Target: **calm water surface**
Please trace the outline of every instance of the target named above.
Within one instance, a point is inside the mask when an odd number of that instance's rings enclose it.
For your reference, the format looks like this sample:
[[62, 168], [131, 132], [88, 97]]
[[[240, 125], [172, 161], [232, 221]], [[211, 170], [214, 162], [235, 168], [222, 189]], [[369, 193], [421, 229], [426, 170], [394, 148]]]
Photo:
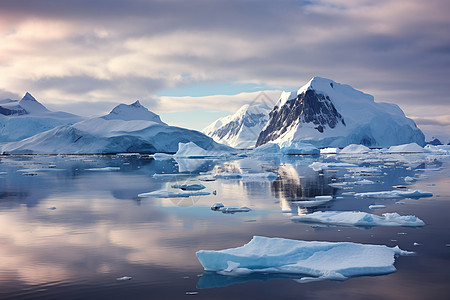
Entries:
[[[201, 299], [341, 299], [447, 299], [450, 292], [450, 172], [448, 156], [426, 155], [371, 155], [363, 157], [330, 156], [244, 158], [228, 160], [193, 159], [155, 160], [149, 157], [115, 156], [2, 156], [0, 163], [0, 299], [182, 299], [186, 297]], [[240, 246], [248, 242], [255, 235], [305, 240], [332, 241], [347, 241], [395, 246], [418, 253], [414, 256], [403, 256], [396, 259], [397, 272], [381, 276], [364, 276], [341, 281], [325, 281], [298, 283], [295, 276], [265, 274], [241, 277], [222, 276], [204, 272], [194, 253], [200, 249], [217, 250]], [[428, 224], [422, 228], [388, 227], [363, 228], [323, 226], [294, 223], [289, 218], [294, 215], [309, 213], [318, 210], [356, 210], [374, 213], [397, 212], [402, 215], [414, 214]], [[163, 189], [172, 190], [173, 183], [200, 183], [199, 176], [221, 171], [236, 172], [274, 172], [279, 175], [275, 180], [221, 179], [201, 183], [214, 195], [183, 198], [139, 198], [137, 194]], [[395, 185], [404, 185], [406, 175], [417, 179], [408, 187], [433, 192], [434, 197], [415, 199], [355, 199], [353, 192], [392, 190]], [[315, 172], [309, 165], [316, 161], [338, 161], [365, 167], [376, 167], [375, 172], [360, 174], [360, 169], [337, 167]], [[291, 201], [308, 199], [319, 195], [333, 195], [335, 199], [326, 205], [315, 208], [302, 209]], [[247, 206], [253, 210], [246, 213], [225, 214], [209, 209], [217, 201], [229, 206]], [[350, 186], [344, 189], [331, 188], [328, 183], [352, 180], [369, 179], [376, 184]], [[386, 208], [372, 211], [367, 207], [372, 204], [385, 204]], [[132, 280], [116, 281], [121, 276], [131, 276]], [[158, 177], [153, 174], [179, 174]], [[97, 168], [117, 167], [102, 171]]]

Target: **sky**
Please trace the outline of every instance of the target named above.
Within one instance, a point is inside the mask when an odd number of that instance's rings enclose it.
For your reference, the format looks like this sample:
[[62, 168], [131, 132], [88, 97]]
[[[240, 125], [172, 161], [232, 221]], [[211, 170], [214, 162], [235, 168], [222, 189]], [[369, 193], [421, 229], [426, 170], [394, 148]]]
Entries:
[[227, 115], [258, 97], [261, 90], [275, 103], [281, 90], [296, 90], [314, 76], [326, 77], [373, 95], [376, 101], [398, 104], [429, 137], [433, 135], [450, 140], [450, 0], [323, 0], [295, 1], [249, 0], [245, 1], [183, 0], [39, 0], [0, 0], [0, 98], [19, 99], [28, 91], [50, 109], [67, 111], [85, 116], [101, 116], [120, 103], [131, 103], [137, 100], [156, 113], [167, 123], [200, 130], [219, 117]]

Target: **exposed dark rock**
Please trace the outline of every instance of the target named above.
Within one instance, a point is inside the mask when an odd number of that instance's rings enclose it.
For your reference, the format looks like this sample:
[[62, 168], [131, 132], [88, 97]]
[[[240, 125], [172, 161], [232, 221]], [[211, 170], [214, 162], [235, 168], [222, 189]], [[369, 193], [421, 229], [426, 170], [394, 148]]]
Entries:
[[345, 122], [341, 115], [336, 109], [329, 97], [322, 94], [317, 93], [313, 90], [307, 90], [306, 92], [302, 93], [295, 98], [287, 102], [280, 108], [276, 105], [269, 115], [269, 122], [265, 129], [260, 134], [257, 141], [256, 146], [259, 146], [276, 139], [298, 123], [311, 123], [318, 126], [313, 127], [316, 129], [322, 134], [327, 127], [334, 128], [340, 121], [345, 127]]

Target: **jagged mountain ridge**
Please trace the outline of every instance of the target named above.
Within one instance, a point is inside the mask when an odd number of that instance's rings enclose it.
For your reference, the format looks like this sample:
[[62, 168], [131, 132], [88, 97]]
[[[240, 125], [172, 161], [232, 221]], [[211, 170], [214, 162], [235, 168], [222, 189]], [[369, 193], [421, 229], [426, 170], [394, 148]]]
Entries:
[[243, 106], [235, 113], [217, 120], [201, 131], [211, 137], [217, 142], [236, 148], [244, 149], [253, 148], [261, 130], [266, 124], [269, 118], [268, 113], [270, 109], [266, 104], [259, 102], [257, 103], [247, 104]]

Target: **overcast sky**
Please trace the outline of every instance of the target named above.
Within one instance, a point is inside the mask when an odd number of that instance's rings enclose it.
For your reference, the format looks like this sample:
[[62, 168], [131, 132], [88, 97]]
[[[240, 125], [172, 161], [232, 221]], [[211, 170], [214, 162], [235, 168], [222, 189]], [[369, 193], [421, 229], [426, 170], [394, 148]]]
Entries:
[[169, 123], [200, 129], [219, 117], [234, 111], [241, 105], [251, 101], [263, 89], [275, 102], [280, 90], [295, 90], [315, 75], [329, 78], [374, 95], [376, 101], [396, 103], [429, 134], [450, 135], [450, 0], [376, 0], [264, 1], [162, 0], [158, 1], [136, 0], [13, 0], [0, 0], [0, 98], [21, 98], [27, 90], [51, 110], [63, 110], [87, 116], [97, 116], [106, 113], [119, 103], [131, 103], [138, 99]]

